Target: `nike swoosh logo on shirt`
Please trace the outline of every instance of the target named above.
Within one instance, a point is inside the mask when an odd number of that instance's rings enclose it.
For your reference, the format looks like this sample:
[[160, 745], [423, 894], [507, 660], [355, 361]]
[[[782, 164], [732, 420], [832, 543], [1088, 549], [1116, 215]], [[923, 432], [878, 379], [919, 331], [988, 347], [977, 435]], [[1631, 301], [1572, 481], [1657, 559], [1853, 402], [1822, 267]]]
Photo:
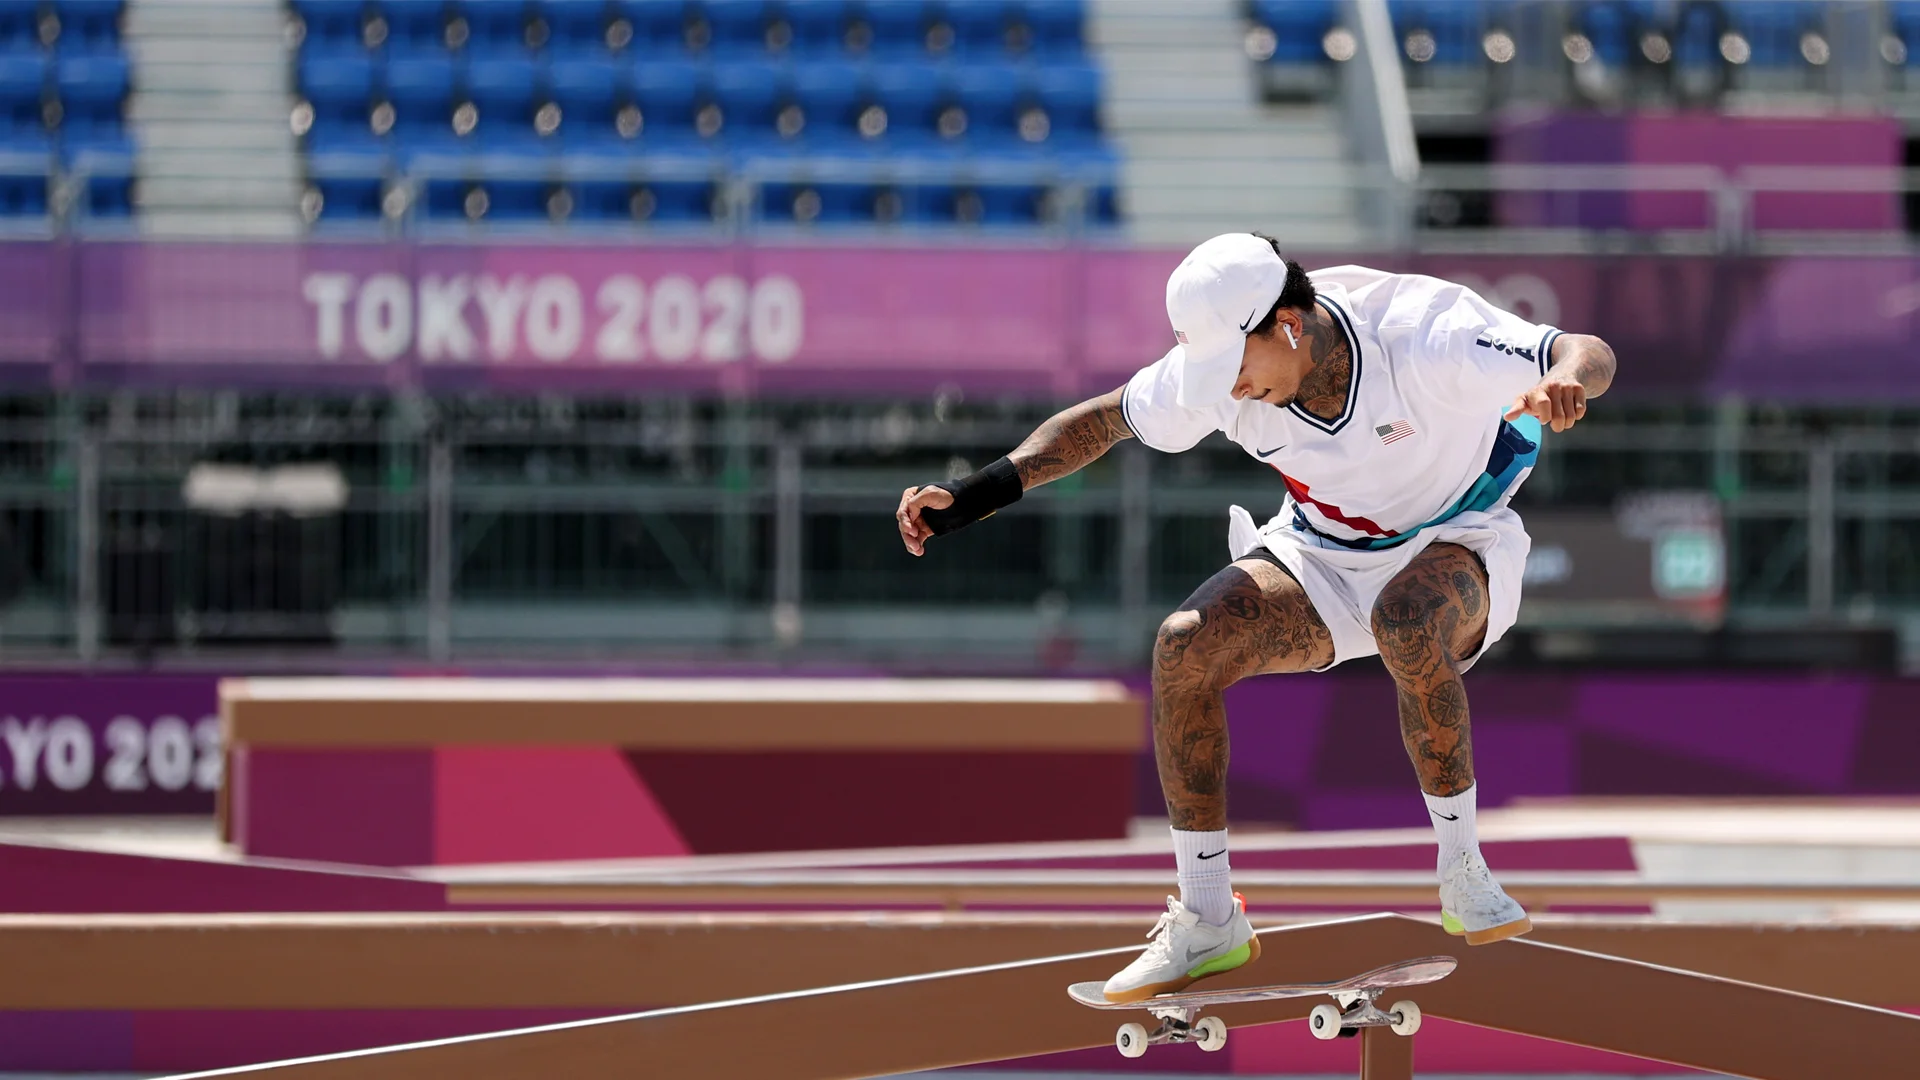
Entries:
[[1251, 326], [1256, 320], [1260, 313], [1257, 307], [1246, 321], [1239, 326], [1243, 333], [1248, 332]]
[[1453, 821], [1459, 820], [1458, 815], [1452, 815], [1444, 814], [1434, 811], [1433, 815], [1444, 820]]
[[1282, 444], [1266, 451], [1255, 451], [1257, 457], [1264, 459], [1278, 452], [1279, 450], [1284, 449], [1287, 444]]
[[1225, 853], [1224, 848], [1223, 851], [1211, 853], [1201, 853], [1196, 857], [1201, 860], [1207, 860]]

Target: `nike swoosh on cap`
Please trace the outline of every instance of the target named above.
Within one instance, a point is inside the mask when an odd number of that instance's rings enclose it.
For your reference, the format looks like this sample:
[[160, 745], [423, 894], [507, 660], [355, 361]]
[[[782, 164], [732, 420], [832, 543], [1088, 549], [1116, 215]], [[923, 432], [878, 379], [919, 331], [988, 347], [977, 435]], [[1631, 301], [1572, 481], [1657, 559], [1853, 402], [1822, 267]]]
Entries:
[[1257, 457], [1264, 459], [1278, 452], [1279, 450], [1284, 449], [1287, 444], [1282, 444], [1266, 451], [1255, 451]]
[[1240, 326], [1243, 333], [1248, 332], [1251, 326], [1257, 319], [1260, 313], [1257, 308]]

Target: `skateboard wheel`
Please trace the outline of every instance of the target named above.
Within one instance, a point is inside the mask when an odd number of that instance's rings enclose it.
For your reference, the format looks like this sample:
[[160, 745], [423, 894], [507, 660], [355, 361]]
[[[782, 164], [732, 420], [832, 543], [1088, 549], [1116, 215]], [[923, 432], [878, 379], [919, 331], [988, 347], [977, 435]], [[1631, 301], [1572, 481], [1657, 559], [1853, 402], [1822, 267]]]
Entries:
[[1223, 1049], [1226, 1045], [1228, 1032], [1227, 1026], [1220, 1018], [1209, 1016], [1199, 1020], [1193, 1027], [1194, 1040], [1202, 1051], [1213, 1052]]
[[1394, 1002], [1387, 1011], [1396, 1018], [1390, 1025], [1391, 1030], [1400, 1036], [1413, 1036], [1421, 1027], [1422, 1015], [1418, 1007], [1413, 1001], [1403, 1001]]
[[1116, 1047], [1122, 1056], [1130, 1058], [1142, 1057], [1148, 1048], [1148, 1034], [1144, 1026], [1138, 1023], [1128, 1023], [1121, 1026], [1116, 1033], [1115, 1042]]
[[1318, 1039], [1329, 1040], [1337, 1038], [1341, 1034], [1342, 1016], [1341, 1010], [1336, 1006], [1331, 1004], [1321, 1004], [1313, 1008], [1309, 1013], [1308, 1020], [1311, 1033]]

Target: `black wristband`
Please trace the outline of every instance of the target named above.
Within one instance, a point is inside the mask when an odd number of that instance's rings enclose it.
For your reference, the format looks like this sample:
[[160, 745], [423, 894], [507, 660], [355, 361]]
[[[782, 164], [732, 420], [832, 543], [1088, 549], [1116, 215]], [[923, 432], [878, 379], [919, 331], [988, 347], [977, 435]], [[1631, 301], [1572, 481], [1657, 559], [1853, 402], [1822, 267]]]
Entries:
[[962, 479], [930, 485], [948, 491], [953, 497], [952, 506], [942, 509], [929, 508], [921, 510], [921, 518], [933, 531], [934, 535], [945, 535], [991, 515], [1001, 508], [1020, 500], [1024, 491], [1017, 469], [1008, 457], [1003, 457]]

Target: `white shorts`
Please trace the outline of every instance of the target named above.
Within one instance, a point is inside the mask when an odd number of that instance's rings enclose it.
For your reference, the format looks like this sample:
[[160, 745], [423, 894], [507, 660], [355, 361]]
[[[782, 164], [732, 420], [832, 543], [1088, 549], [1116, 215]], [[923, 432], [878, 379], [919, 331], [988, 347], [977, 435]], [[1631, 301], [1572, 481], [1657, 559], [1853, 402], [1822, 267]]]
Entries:
[[1247, 511], [1233, 506], [1229, 535], [1232, 557], [1238, 559], [1263, 546], [1296, 578], [1330, 632], [1335, 654], [1331, 666], [1349, 660], [1378, 654], [1371, 626], [1373, 608], [1383, 588], [1429, 545], [1439, 542], [1458, 544], [1474, 552], [1484, 564], [1488, 578], [1489, 610], [1485, 636], [1479, 651], [1460, 665], [1464, 672], [1516, 622], [1530, 540], [1518, 515], [1503, 501], [1487, 511], [1464, 512], [1447, 521], [1421, 530], [1403, 543], [1381, 550], [1355, 550], [1294, 527], [1291, 505], [1256, 533]]

